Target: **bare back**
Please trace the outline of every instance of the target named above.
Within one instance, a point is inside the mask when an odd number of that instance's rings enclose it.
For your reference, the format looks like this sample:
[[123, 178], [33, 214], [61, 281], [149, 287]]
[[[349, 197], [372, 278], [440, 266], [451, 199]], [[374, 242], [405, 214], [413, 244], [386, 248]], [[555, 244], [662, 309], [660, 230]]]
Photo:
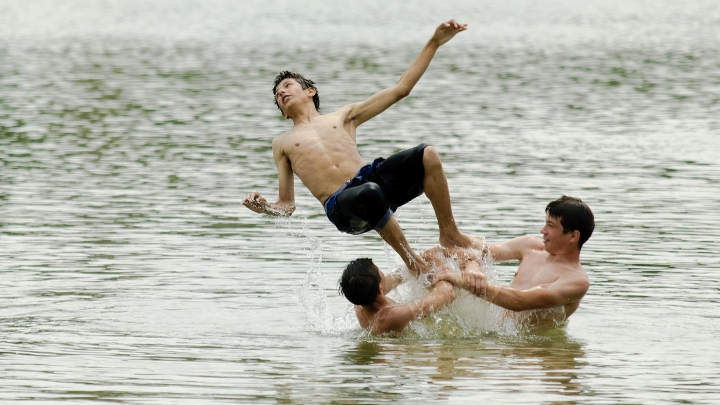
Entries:
[[351, 106], [346, 106], [335, 112], [329, 114], [317, 116], [308, 123], [296, 124], [290, 131], [279, 136], [273, 142], [273, 151], [289, 161], [292, 170], [318, 200], [322, 203], [341, 186], [355, 175], [360, 168], [366, 164], [357, 151], [354, 126], [346, 124], [347, 116]]

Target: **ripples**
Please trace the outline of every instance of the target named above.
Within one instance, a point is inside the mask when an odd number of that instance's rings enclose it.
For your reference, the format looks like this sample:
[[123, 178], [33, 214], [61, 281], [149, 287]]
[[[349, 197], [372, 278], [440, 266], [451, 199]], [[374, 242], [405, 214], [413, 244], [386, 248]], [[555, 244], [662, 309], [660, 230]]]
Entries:
[[[51, 17], [47, 2], [5, 4], [9, 12], [0, 14], [0, 216], [0, 362], [5, 368], [2, 399], [37, 401], [81, 400], [150, 403], [156, 402], [455, 403], [483, 400], [490, 403], [717, 402], [719, 362], [712, 346], [718, 331], [718, 259], [720, 87], [716, 5], [701, 1], [656, 6], [608, 1], [592, 5], [454, 2], [412, 9], [369, 1], [347, 12], [316, 12], [307, 22], [287, 23], [287, 18], [304, 15], [303, 8], [220, 2], [201, 7], [181, 2], [66, 3]], [[271, 83], [278, 69], [300, 70], [319, 84], [324, 112], [361, 100], [395, 82], [416, 54], [441, 13], [470, 17], [472, 28], [442, 48], [411, 96], [358, 129], [358, 147], [366, 161], [427, 141], [441, 152], [460, 228], [494, 242], [540, 230], [547, 202], [565, 193], [583, 198], [594, 209], [598, 227], [582, 253], [592, 288], [566, 328], [531, 332], [504, 327], [489, 307], [466, 295], [454, 307], [394, 338], [374, 338], [359, 330], [346, 301], [335, 293], [336, 279], [347, 260], [366, 255], [387, 269], [399, 263], [374, 233], [357, 238], [332, 231], [317, 201], [296, 181], [297, 210], [293, 218], [268, 218], [251, 214], [238, 203], [252, 189], [273, 200], [277, 179], [269, 142], [290, 127], [271, 102]], [[438, 243], [433, 209], [423, 196], [397, 213], [413, 247], [420, 250]], [[515, 265], [495, 266], [498, 282], [508, 283]], [[411, 299], [418, 291], [401, 291], [400, 300]], [[371, 19], [368, 10], [384, 10]]]

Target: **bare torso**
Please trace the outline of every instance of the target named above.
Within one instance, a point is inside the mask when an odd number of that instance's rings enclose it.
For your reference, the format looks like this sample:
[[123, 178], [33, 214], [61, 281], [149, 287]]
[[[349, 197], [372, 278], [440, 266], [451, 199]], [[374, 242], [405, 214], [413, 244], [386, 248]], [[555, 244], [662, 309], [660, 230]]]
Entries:
[[322, 203], [341, 186], [355, 175], [360, 168], [366, 164], [359, 154], [356, 147], [354, 128], [345, 124], [349, 107], [344, 107], [336, 112], [315, 117], [311, 122], [295, 125], [290, 131], [279, 136], [273, 141], [273, 148], [280, 148], [281, 153], [290, 163], [292, 170], [317, 199]]
[[[573, 265], [569, 263], [559, 263], [553, 259], [553, 256], [545, 250], [533, 250], [523, 254], [523, 258], [515, 275], [509, 286], [509, 287], [520, 290], [527, 290], [544, 284], [548, 284], [556, 282], [562, 278], [583, 278], [587, 280], [587, 275], [580, 265]], [[564, 316], [566, 318], [576, 311], [580, 304], [580, 300], [563, 306], [564, 311], [551, 311], [555, 314]], [[553, 319], [559, 321], [563, 319]]]

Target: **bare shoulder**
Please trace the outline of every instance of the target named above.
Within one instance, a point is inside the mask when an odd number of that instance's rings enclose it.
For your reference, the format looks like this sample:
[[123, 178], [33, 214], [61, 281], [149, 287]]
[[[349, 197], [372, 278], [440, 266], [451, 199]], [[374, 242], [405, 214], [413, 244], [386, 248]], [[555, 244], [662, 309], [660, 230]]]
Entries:
[[413, 319], [412, 312], [407, 305], [392, 305], [381, 310], [375, 315], [372, 329], [376, 333], [380, 334], [390, 332], [402, 332], [409, 322]]
[[272, 144], [273, 147], [282, 145], [282, 144], [288, 136], [292, 131], [292, 130], [285, 132], [277, 136], [273, 139]]
[[273, 153], [277, 155], [278, 154], [284, 154], [284, 145], [289, 136], [292, 134], [292, 129], [288, 131], [281, 134], [277, 136], [273, 139], [272, 144]]
[[589, 277], [587, 273], [582, 266], [579, 265], [575, 267], [574, 266], [572, 271], [567, 272], [568, 275], [574, 279], [575, 279], [585, 284], [589, 287]]
[[343, 119], [343, 121], [348, 121], [351, 114], [353, 110], [359, 103], [353, 103], [344, 106], [335, 111], [331, 113], [325, 114], [329, 116], [333, 115]]
[[357, 318], [359, 323], [362, 328], [369, 328], [367, 327], [371, 325], [370, 324], [369, 320], [364, 312], [363, 312], [361, 307], [356, 305], [354, 308], [356, 315]]
[[521, 249], [525, 250], [530, 251], [544, 250], [544, 245], [543, 240], [535, 236], [530, 235], [526, 235], [518, 238], [518, 245]]
[[574, 265], [568, 264], [556, 269], [558, 276], [556, 283], [559, 286], [563, 286], [574, 293], [578, 298], [582, 298], [589, 288], [590, 284], [589, 278], [585, 270], [579, 265]]

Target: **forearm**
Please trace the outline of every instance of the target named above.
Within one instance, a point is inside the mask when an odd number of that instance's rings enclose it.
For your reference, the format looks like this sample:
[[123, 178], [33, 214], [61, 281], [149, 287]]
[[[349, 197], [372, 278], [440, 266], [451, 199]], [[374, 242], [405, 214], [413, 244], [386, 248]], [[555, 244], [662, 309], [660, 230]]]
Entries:
[[399, 79], [395, 87], [399, 90], [403, 97], [408, 95], [425, 72], [427, 69], [435, 54], [440, 45], [438, 43], [434, 38], [431, 38], [416, 59]]
[[488, 284], [484, 294], [480, 295], [480, 297], [496, 305], [509, 310], [516, 311], [520, 311], [530, 309], [534, 308], [528, 308], [522, 298], [522, 292], [518, 290], [498, 285]]
[[455, 298], [454, 285], [447, 281], [439, 281], [435, 286], [431, 292], [417, 302], [411, 309], [415, 319], [418, 319], [426, 316], [442, 308], [453, 301]]
[[569, 300], [564, 300], [556, 294], [541, 286], [534, 287], [528, 290], [519, 290], [509, 287], [487, 284], [486, 293], [482, 298], [496, 305], [509, 310], [516, 311], [521, 311], [543, 309], [550, 308], [569, 303]]

